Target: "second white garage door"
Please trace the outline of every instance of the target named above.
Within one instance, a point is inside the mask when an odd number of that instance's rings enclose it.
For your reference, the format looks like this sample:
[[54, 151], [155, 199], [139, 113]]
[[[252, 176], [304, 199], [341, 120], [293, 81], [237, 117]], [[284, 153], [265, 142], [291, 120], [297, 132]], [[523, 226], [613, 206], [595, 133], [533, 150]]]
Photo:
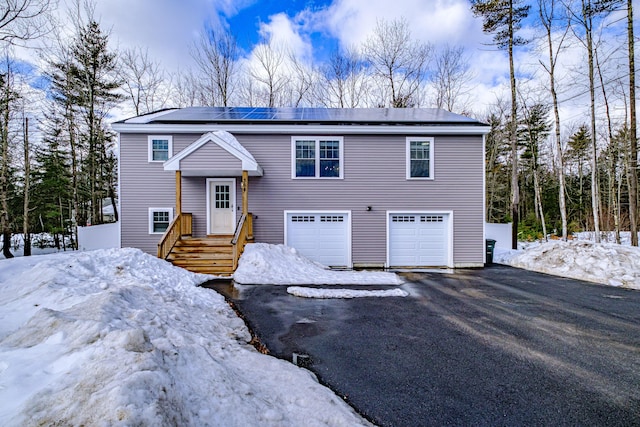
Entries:
[[449, 214], [445, 213], [389, 213], [388, 224], [388, 255], [390, 267], [399, 266], [449, 266]]
[[295, 248], [304, 256], [328, 266], [337, 267], [350, 267], [351, 260], [350, 253], [351, 249], [350, 228], [350, 212], [286, 212], [285, 232], [287, 245]]

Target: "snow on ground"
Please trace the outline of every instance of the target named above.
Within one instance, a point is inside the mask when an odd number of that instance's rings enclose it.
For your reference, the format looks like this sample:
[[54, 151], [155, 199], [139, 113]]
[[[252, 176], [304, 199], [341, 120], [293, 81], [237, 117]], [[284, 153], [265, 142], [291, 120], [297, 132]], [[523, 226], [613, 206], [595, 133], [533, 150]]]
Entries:
[[[573, 237], [578, 240], [585, 240], [594, 241], [594, 236], [595, 232], [591, 231], [581, 232], [573, 233]], [[603, 242], [616, 243], [616, 237], [615, 232], [609, 231], [600, 233], [602, 243]], [[630, 245], [631, 235], [630, 231], [620, 231], [620, 244], [628, 246]], [[640, 231], [638, 235], [640, 238]]]
[[503, 250], [496, 248], [494, 255], [494, 262], [505, 264], [525, 269], [566, 277], [610, 285], [636, 289], [640, 289], [640, 248], [609, 243], [596, 243], [584, 240], [565, 241], [551, 241], [544, 243], [532, 244], [521, 250]]
[[43, 425], [73, 425], [148, 426], [171, 425], [198, 426], [243, 426], [254, 425], [277, 426], [321, 425], [340, 426], [369, 425], [330, 390], [320, 385], [310, 372], [285, 361], [261, 354], [247, 343], [251, 338], [245, 326], [219, 294], [196, 286], [209, 277], [188, 272], [135, 249], [112, 249], [0, 260], [0, 426]]
[[328, 289], [293, 286], [287, 288], [287, 293], [295, 296], [308, 298], [329, 299], [341, 298], [345, 299], [365, 297], [406, 297], [410, 293], [398, 288], [383, 290], [364, 290], [342, 289]]
[[321, 264], [312, 261], [302, 256], [293, 248], [282, 245], [272, 245], [264, 243], [253, 243], [246, 246], [236, 271], [233, 276], [234, 281], [241, 284], [307, 285], [399, 285], [404, 282], [396, 274], [386, 272], [342, 271], [330, 270]]

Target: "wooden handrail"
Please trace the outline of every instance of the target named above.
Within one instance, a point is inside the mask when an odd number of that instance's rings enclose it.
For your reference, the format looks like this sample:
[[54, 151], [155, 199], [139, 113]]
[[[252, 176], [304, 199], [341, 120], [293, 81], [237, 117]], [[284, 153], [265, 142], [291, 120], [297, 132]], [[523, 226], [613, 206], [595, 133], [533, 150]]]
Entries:
[[192, 213], [181, 213], [175, 217], [163, 235], [158, 245], [158, 257], [165, 260], [175, 245], [183, 235], [192, 235]]
[[243, 214], [238, 224], [231, 242], [233, 246], [233, 270], [235, 271], [237, 267], [239, 258], [244, 250], [246, 243], [253, 240], [253, 222], [251, 212], [246, 214]]

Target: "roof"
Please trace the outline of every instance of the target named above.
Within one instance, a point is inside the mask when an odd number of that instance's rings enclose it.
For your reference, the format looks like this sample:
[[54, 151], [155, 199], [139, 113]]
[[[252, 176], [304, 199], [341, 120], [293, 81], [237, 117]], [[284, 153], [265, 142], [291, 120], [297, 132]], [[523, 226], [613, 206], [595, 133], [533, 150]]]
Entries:
[[262, 176], [263, 172], [262, 168], [248, 150], [238, 142], [238, 140], [231, 134], [222, 130], [216, 131], [207, 133], [176, 155], [164, 162], [164, 170], [183, 170], [180, 162], [195, 152], [207, 143], [214, 143], [242, 162], [242, 168], [237, 170], [225, 170], [224, 174], [220, 175], [220, 171], [209, 170], [199, 171], [192, 171], [188, 170], [184, 171], [184, 176], [205, 176], [209, 175], [230, 176], [240, 176], [244, 170], [248, 171], [250, 176]]
[[164, 110], [120, 121], [116, 124], [252, 124], [334, 124], [373, 124], [388, 125], [393, 124], [418, 125], [486, 126], [487, 125], [474, 119], [439, 109], [431, 108], [282, 108], [250, 107], [188, 107], [186, 108]]

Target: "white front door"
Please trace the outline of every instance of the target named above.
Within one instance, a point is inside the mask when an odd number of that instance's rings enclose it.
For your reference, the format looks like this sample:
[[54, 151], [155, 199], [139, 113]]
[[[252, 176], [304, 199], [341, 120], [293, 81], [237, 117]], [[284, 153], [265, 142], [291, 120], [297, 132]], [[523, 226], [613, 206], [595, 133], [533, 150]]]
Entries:
[[235, 190], [236, 186], [235, 179], [207, 179], [208, 219], [207, 234], [233, 234], [235, 230]]

